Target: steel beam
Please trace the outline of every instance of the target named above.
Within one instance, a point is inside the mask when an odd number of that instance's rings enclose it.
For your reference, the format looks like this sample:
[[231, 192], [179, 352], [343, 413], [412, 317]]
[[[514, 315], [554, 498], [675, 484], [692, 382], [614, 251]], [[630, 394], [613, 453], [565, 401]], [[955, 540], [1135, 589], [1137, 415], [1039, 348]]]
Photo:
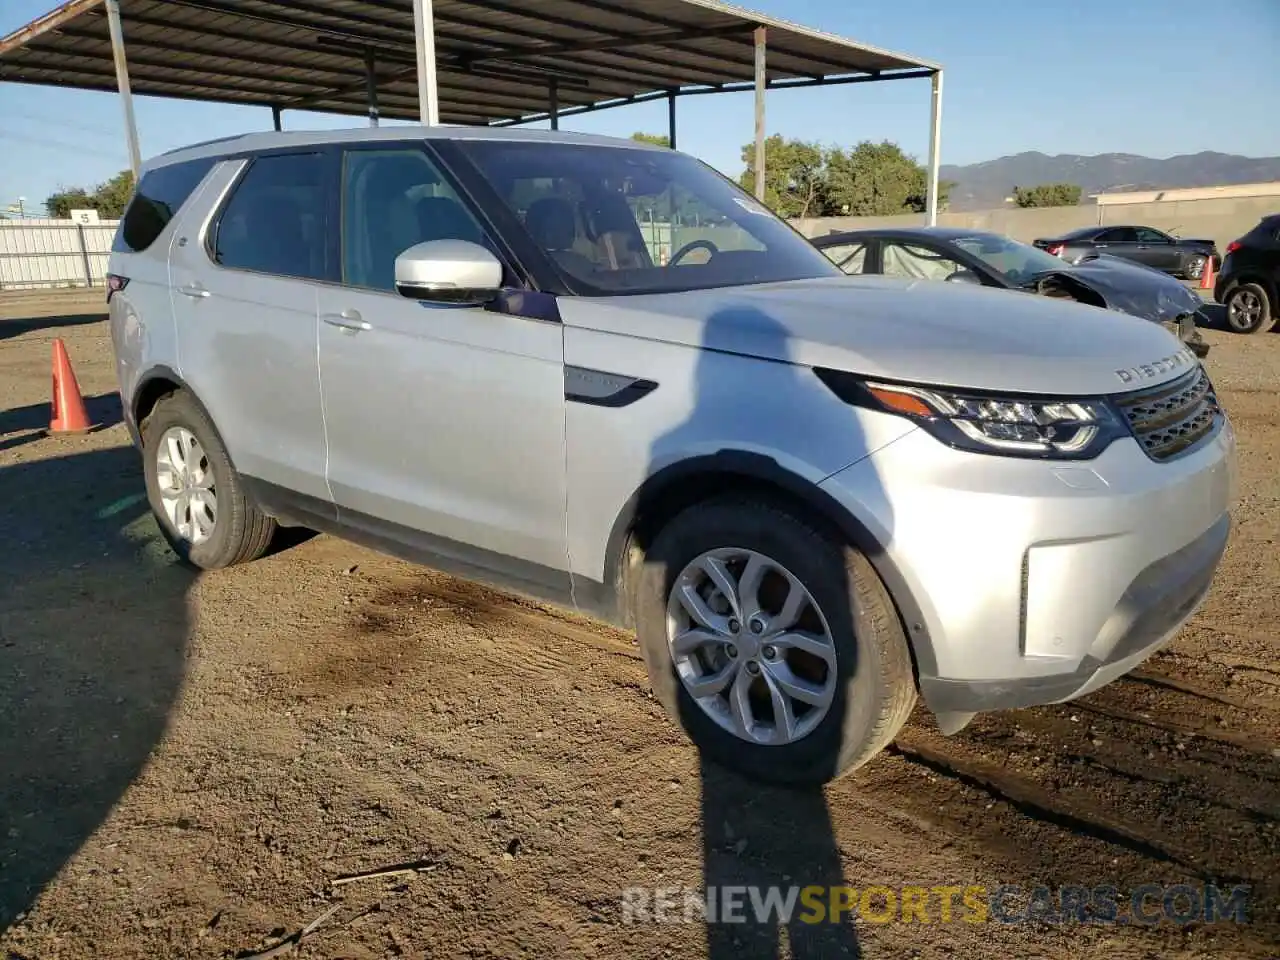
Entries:
[[436, 71], [435, 34], [432, 0], [414, 0], [414, 29], [417, 64], [418, 91], [421, 123], [430, 126], [439, 125], [439, 110]]
[[766, 164], [766, 142], [765, 99], [767, 84], [767, 52], [766, 47], [767, 33], [765, 27], [758, 27], [754, 32], [755, 55], [754, 61], [755, 77], [755, 108], [754, 113], [755, 131], [754, 190], [756, 198], [763, 203], [765, 196]]
[[122, 105], [130, 163], [136, 184], [140, 175], [141, 163], [140, 148], [136, 120], [133, 105], [129, 74], [118, 0], [104, 0], [107, 15], [119, 97]]
[[926, 202], [926, 213], [928, 226], [937, 225], [942, 102], [943, 82], [943, 71], [939, 70], [932, 74], [931, 83], [931, 114], [929, 144]]

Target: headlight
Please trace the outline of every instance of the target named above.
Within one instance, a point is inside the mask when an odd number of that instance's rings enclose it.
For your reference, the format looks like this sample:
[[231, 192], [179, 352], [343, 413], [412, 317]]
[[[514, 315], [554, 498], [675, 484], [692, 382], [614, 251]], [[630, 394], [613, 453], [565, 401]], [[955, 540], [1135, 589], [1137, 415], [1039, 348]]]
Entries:
[[1105, 400], [983, 394], [973, 391], [899, 384], [861, 379], [849, 373], [819, 368], [815, 372], [844, 401], [909, 418], [939, 440], [955, 448], [982, 453], [1048, 459], [1090, 459], [1097, 456], [1116, 439], [1127, 434], [1126, 427]]

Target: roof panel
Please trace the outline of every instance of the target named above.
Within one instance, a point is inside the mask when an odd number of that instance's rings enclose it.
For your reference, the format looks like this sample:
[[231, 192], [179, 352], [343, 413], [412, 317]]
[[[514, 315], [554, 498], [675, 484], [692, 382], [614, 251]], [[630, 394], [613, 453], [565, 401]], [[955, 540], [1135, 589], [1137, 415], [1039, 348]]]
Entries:
[[[561, 110], [592, 109], [654, 96], [742, 88], [754, 79], [753, 29], [765, 26], [770, 84], [847, 82], [919, 75], [938, 69], [937, 64], [871, 47], [711, 0], [464, 0], [434, 0], [441, 119], [467, 123], [520, 122], [548, 110], [553, 83]], [[366, 112], [366, 57], [372, 57], [382, 116], [417, 119], [416, 54], [413, 33], [413, 0], [119, 0], [134, 93], [359, 114]], [[88, 89], [114, 89], [114, 65], [102, 0], [71, 0], [0, 40], [0, 80]]]

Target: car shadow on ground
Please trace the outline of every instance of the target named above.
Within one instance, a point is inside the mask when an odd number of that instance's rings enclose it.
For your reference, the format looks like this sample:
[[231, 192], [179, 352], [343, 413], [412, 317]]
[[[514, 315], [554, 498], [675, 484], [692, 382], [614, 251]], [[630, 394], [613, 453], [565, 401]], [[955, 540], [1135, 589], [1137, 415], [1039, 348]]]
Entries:
[[[17, 447], [44, 438], [44, 431], [49, 427], [52, 411], [50, 402], [37, 404], [0, 411], [0, 451]], [[84, 397], [85, 408], [90, 423], [94, 430], [106, 429], [121, 422], [123, 413], [120, 398], [117, 392]]]
[[0, 551], [0, 770], [0, 934], [22, 916], [107, 817], [142, 770], [162, 738], [183, 681], [189, 628], [186, 597], [194, 575], [153, 544], [157, 534], [140, 494], [143, 484], [136, 452], [118, 447], [0, 466], [0, 525], [7, 549]]
[[0, 341], [38, 330], [56, 330], [61, 328], [88, 325], [101, 322], [107, 318], [104, 312], [85, 313], [29, 318], [7, 319], [0, 318]]

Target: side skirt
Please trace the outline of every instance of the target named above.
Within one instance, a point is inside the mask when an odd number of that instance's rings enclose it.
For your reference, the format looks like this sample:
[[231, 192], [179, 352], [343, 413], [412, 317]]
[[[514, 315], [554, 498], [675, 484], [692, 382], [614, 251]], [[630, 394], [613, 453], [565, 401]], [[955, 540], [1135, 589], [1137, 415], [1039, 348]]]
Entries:
[[617, 594], [602, 583], [549, 567], [494, 552], [376, 518], [251, 477], [241, 477], [247, 491], [261, 509], [283, 525], [305, 527], [464, 579], [590, 616], [617, 626], [624, 626]]

